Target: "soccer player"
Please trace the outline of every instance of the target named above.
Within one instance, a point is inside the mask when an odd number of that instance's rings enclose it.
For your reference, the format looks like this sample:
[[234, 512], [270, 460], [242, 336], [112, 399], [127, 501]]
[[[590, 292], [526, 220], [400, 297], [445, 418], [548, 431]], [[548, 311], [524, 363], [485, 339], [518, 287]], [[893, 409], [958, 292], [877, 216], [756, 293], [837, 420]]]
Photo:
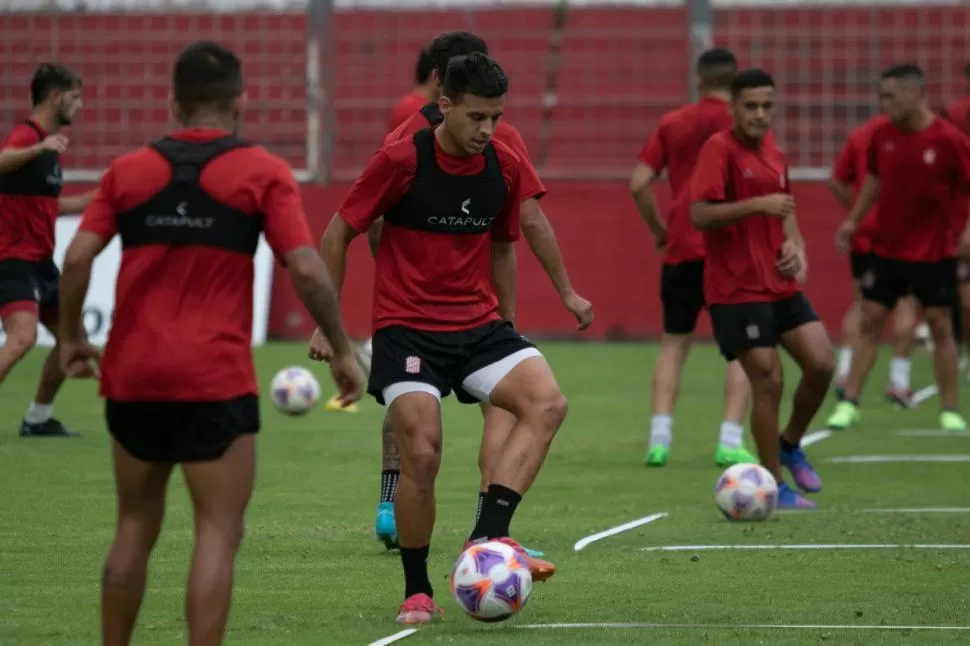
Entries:
[[836, 428], [845, 428], [859, 421], [859, 396], [875, 356], [878, 336], [890, 311], [901, 297], [911, 293], [919, 300], [934, 343], [934, 370], [939, 387], [942, 406], [939, 423], [944, 431], [964, 431], [967, 423], [957, 410], [959, 382], [958, 356], [951, 322], [952, 308], [956, 300], [956, 277], [955, 258], [959, 244], [962, 254], [970, 254], [970, 235], [963, 233], [959, 240], [954, 234], [955, 222], [966, 221], [968, 203], [966, 191], [970, 184], [970, 142], [953, 124], [934, 115], [927, 104], [923, 71], [915, 65], [901, 64], [888, 69], [881, 75], [880, 102], [890, 121], [873, 131], [867, 150], [868, 173], [848, 219], [838, 229], [839, 244], [845, 249], [864, 215], [874, 204], [878, 206], [878, 216], [872, 236], [872, 256], [869, 268], [860, 281], [863, 299], [859, 337], [853, 351], [852, 363], [843, 399], [828, 422]]
[[[592, 324], [594, 316], [591, 303], [576, 293], [569, 279], [553, 229], [537, 203], [546, 191], [529, 159], [524, 142], [516, 129], [503, 119], [495, 128], [494, 139], [508, 146], [523, 162], [520, 220], [522, 231], [532, 250], [557, 290], [564, 306], [577, 319], [577, 329], [583, 331]], [[389, 420], [385, 418], [382, 430], [383, 442], [381, 486], [376, 523], [376, 534], [389, 549], [396, 545], [393, 499], [400, 473], [400, 466], [395, 439]], [[516, 422], [505, 410], [482, 404], [484, 428], [479, 460], [481, 480], [476, 510], [476, 521], [481, 512], [489, 482], [490, 467]], [[477, 35], [466, 32], [448, 32], [438, 36], [427, 48], [434, 65], [432, 76], [435, 80], [439, 100], [445, 70], [450, 58], [471, 53], [487, 54], [487, 43]], [[385, 145], [410, 138], [419, 130], [439, 125], [443, 118], [438, 103], [430, 103], [385, 138]], [[376, 257], [383, 219], [378, 219], [368, 230], [368, 240]], [[319, 359], [326, 353], [325, 344], [314, 350], [312, 341], [310, 357]], [[509, 316], [514, 317], [514, 280], [509, 287], [513, 292], [509, 295], [510, 309]], [[325, 341], [316, 333], [313, 338], [319, 343]], [[529, 550], [533, 556], [542, 556], [541, 552]]]
[[401, 456], [401, 475], [395, 502], [401, 556], [405, 577], [405, 599], [397, 619], [403, 624], [428, 623], [436, 610], [426, 565], [435, 516], [434, 486], [441, 459], [440, 399], [454, 390], [461, 403], [488, 402], [516, 419], [505, 444], [497, 448], [482, 512], [469, 541], [500, 540], [519, 550], [537, 581], [554, 575], [553, 564], [530, 557], [509, 535], [509, 525], [516, 508], [536, 476], [551, 442], [566, 415], [566, 402], [546, 361], [532, 344], [516, 332], [511, 322], [511, 285], [515, 276], [513, 243], [519, 236], [521, 177], [526, 164], [510, 148], [491, 138], [503, 111], [508, 82], [500, 66], [483, 54], [474, 53], [448, 61], [440, 103], [443, 120], [439, 126], [422, 130], [379, 151], [359, 178], [325, 232], [320, 248], [338, 287], [342, 283], [348, 244], [382, 215], [385, 221], [376, 261], [373, 360], [368, 390], [387, 410]]
[[190, 644], [221, 644], [229, 613], [235, 557], [243, 535], [244, 515], [255, 482], [255, 437], [260, 425], [257, 381], [251, 353], [253, 258], [261, 232], [284, 264], [305, 306], [335, 345], [329, 368], [345, 402], [360, 398], [362, 379], [340, 319], [337, 296], [313, 242], [294, 178], [286, 162], [234, 135], [246, 102], [239, 59], [217, 43], [199, 42], [184, 49], [174, 67], [170, 108], [182, 130], [114, 161], [102, 179], [97, 197], [84, 213], [80, 228], [66, 255], [61, 295], [62, 364], [70, 376], [88, 376], [97, 351], [76, 333], [94, 259], [116, 234], [121, 238], [123, 257], [117, 284], [117, 305], [101, 367], [101, 393], [106, 399], [107, 426], [111, 435], [118, 508], [117, 529], [102, 576], [102, 628], [104, 645], [128, 645], [144, 593], [149, 557], [162, 526], [168, 480], [176, 464], [180, 464], [194, 506], [195, 542], [185, 604]]
[[415, 66], [415, 85], [411, 92], [402, 97], [392, 110], [387, 131], [388, 133], [392, 132], [419, 110], [430, 102], [435, 100], [438, 94], [437, 79], [433, 77], [433, 61], [427, 49], [422, 49]]
[[[665, 114], [642, 148], [630, 182], [631, 191], [638, 209], [664, 256], [661, 278], [661, 297], [664, 330], [653, 376], [651, 429], [646, 465], [660, 467], [667, 463], [672, 437], [672, 416], [679, 392], [682, 371], [690, 348], [698, 315], [705, 304], [703, 283], [704, 261], [704, 237], [690, 222], [690, 180], [701, 148], [712, 135], [730, 128], [733, 121], [728, 110], [729, 86], [737, 67], [736, 57], [729, 50], [718, 48], [703, 53], [696, 64], [700, 100], [696, 103]], [[749, 386], [740, 364], [736, 360], [728, 362], [725, 380], [725, 410], [715, 454], [715, 464], [723, 467], [756, 460], [743, 446], [743, 420], [748, 406]], [[666, 167], [672, 194], [672, 206], [666, 221], [660, 216], [650, 184]]]
[[[71, 124], [82, 104], [82, 82], [79, 76], [62, 65], [49, 63], [40, 66], [33, 76], [30, 87], [32, 110], [29, 120], [14, 127], [0, 146], [0, 317], [7, 339], [0, 349], [0, 383], [35, 344], [38, 321], [57, 338], [59, 271], [53, 260], [55, 245], [55, 224], [59, 213], [80, 213], [93, 197], [94, 191], [84, 195], [62, 196], [62, 175], [60, 156], [68, 148], [68, 140], [61, 130]], [[46, 360], [35, 396], [20, 427], [20, 436], [64, 437], [77, 435], [53, 417], [53, 401], [64, 380], [56, 346]]]
[[966, 134], [970, 136], [970, 61], [968, 61], [965, 66], [963, 71], [965, 80], [965, 97], [954, 102], [946, 107], [946, 114], [953, 124]]
[[[799, 287], [807, 271], [803, 241], [797, 223], [785, 156], [769, 134], [776, 105], [774, 79], [761, 69], [748, 69], [737, 74], [731, 82], [731, 108], [735, 127], [712, 136], [702, 149], [691, 187], [691, 221], [704, 232], [705, 251], [704, 286], [716, 342], [727, 361], [738, 359], [752, 387], [751, 429], [762, 465], [777, 479], [780, 508], [812, 509], [816, 504], [793, 490], [783, 479], [781, 466], [788, 467], [797, 486], [807, 492], [819, 492], [823, 484], [800, 447], [800, 441], [826, 395], [835, 365], [826, 330]], [[803, 371], [794, 395], [791, 418], [779, 437], [779, 408], [784, 385], [778, 345], [784, 347]]]
[[[854, 298], [842, 321], [842, 346], [839, 351], [836, 378], [836, 395], [842, 399], [852, 360], [852, 349], [857, 341], [862, 300], [859, 282], [868, 270], [871, 258], [872, 236], [877, 216], [874, 206], [864, 217], [851, 239], [849, 252], [851, 273], [855, 285]], [[867, 174], [867, 147], [873, 132], [888, 122], [888, 117], [880, 115], [853, 130], [849, 135], [835, 163], [829, 187], [840, 204], [849, 212]], [[888, 400], [904, 407], [912, 406], [912, 392], [910, 383], [911, 365], [910, 355], [914, 341], [914, 332], [919, 316], [918, 303], [909, 295], [899, 300], [893, 312], [894, 350], [890, 366], [889, 383], [884, 394]], [[832, 428], [839, 428], [837, 420], [829, 420], [837, 425]]]

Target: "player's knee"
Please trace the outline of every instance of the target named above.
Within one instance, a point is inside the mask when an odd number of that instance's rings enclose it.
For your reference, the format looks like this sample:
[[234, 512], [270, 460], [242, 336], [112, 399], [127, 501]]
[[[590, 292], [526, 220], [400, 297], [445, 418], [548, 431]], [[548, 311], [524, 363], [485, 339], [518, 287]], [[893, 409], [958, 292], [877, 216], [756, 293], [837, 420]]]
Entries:
[[952, 328], [951, 317], [947, 312], [938, 310], [927, 310], [925, 315], [927, 324], [930, 330], [931, 335], [935, 343], [939, 343], [945, 339], [952, 336]]
[[753, 367], [749, 369], [749, 376], [752, 392], [755, 396], [780, 398], [783, 390], [783, 374], [779, 365], [775, 364], [768, 364], [768, 365]]
[[197, 543], [217, 544], [226, 552], [237, 552], [242, 543], [245, 535], [245, 524], [243, 516], [226, 517], [217, 518], [197, 518], [196, 522], [197, 532]]
[[564, 421], [568, 412], [568, 403], [564, 395], [557, 389], [551, 389], [536, 396], [528, 404], [528, 416], [538, 422], [537, 426], [547, 435], [546, 440], [550, 442]]
[[21, 326], [11, 327], [7, 332], [7, 337], [4, 343], [4, 347], [18, 359], [27, 354], [36, 344], [37, 336], [36, 326]]
[[827, 388], [832, 379], [835, 372], [835, 359], [834, 354], [830, 349], [826, 348], [826, 350], [815, 357], [810, 365], [805, 367], [804, 378], [810, 381], [811, 383], [823, 388]]
[[[440, 468], [441, 456], [441, 446], [440, 435], [430, 428], [425, 432], [418, 427], [409, 432], [410, 441], [407, 451], [407, 459], [402, 461], [402, 470], [406, 471], [408, 476], [420, 487], [430, 485], [436, 477]], [[434, 439], [435, 435], [439, 439]], [[407, 468], [403, 468], [406, 463]]]

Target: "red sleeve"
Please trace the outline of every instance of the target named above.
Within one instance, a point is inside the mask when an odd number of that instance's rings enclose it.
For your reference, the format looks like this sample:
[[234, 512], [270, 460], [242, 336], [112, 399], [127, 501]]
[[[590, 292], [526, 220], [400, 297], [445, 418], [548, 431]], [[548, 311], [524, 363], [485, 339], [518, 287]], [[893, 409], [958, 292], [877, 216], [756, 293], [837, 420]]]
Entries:
[[850, 185], [854, 185], [857, 180], [856, 175], [858, 149], [856, 143], [854, 133], [848, 137], [848, 138], [835, 162], [832, 174], [832, 178], [844, 184]]
[[416, 170], [416, 150], [411, 142], [404, 144], [391, 146], [383, 149], [374, 155], [366, 168], [354, 183], [339, 209], [339, 214], [352, 228], [360, 233], [366, 232], [372, 223], [380, 217], [404, 196]]
[[868, 142], [866, 151], [867, 165], [868, 172], [875, 177], [879, 178], [879, 169], [878, 165], [879, 161], [878, 156], [879, 140], [879, 129], [873, 133]]
[[302, 202], [299, 188], [288, 166], [281, 164], [277, 174], [270, 181], [263, 192], [260, 210], [264, 218], [264, 231], [267, 242], [278, 257], [298, 248], [315, 246]]
[[545, 195], [546, 190], [539, 177], [537, 172], [531, 162], [526, 145], [519, 132], [513, 128], [509, 128], [509, 134], [503, 141], [520, 160], [520, 197], [519, 202], [534, 198], [538, 199]]
[[956, 156], [957, 174], [965, 187], [970, 188], [970, 137], [965, 136], [962, 132], [954, 132], [954, 136]]
[[667, 152], [662, 125], [650, 135], [645, 142], [638, 155], [638, 160], [653, 170], [656, 175], [659, 175], [667, 165]]
[[724, 145], [716, 139], [711, 139], [703, 147], [700, 153], [691, 183], [691, 203], [702, 202], [724, 202], [727, 198], [728, 167], [728, 151]]
[[85, 209], [82, 215], [79, 230], [86, 231], [97, 235], [106, 240], [112, 239], [117, 231], [117, 214], [114, 204], [115, 171], [112, 165], [103, 175], [97, 192], [94, 198]]
[[506, 157], [507, 161], [503, 160], [503, 173], [505, 177], [507, 186], [507, 194], [501, 211], [491, 230], [491, 237], [496, 240], [507, 242], [516, 242], [520, 236], [520, 204], [524, 201], [523, 194], [522, 173], [524, 168], [532, 166], [527, 160], [523, 160], [513, 153]]
[[41, 141], [39, 134], [32, 128], [22, 124], [15, 127], [6, 138], [0, 146], [0, 150], [9, 148], [12, 149], [20, 149], [29, 147], [35, 145]]

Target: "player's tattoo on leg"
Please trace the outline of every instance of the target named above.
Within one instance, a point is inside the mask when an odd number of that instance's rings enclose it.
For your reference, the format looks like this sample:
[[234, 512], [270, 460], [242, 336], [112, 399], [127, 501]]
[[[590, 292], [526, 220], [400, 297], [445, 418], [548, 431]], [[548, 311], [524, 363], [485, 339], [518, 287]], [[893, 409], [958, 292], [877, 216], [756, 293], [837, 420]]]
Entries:
[[399, 450], [389, 418], [385, 416], [382, 427], [382, 469], [385, 471], [400, 471], [401, 463]]

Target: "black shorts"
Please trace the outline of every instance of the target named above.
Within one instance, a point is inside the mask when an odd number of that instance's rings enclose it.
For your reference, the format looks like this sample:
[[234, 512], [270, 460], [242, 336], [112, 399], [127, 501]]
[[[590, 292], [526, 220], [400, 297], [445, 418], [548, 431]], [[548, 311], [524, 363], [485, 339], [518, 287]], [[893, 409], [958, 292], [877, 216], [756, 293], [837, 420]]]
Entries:
[[759, 302], [735, 304], [716, 304], [709, 307], [715, 341], [723, 356], [729, 361], [735, 360], [741, 354], [750, 349], [761, 347], [776, 347], [784, 334], [801, 326], [820, 319], [813, 307], [803, 293], [799, 292], [788, 298], [773, 302]]
[[924, 308], [952, 307], [956, 300], [957, 267], [955, 259], [950, 258], [935, 262], [909, 262], [872, 256], [869, 269], [860, 281], [863, 299], [878, 303], [890, 310], [894, 308], [899, 299], [912, 294]]
[[851, 274], [854, 280], [857, 282], [861, 281], [862, 277], [870, 267], [872, 255], [868, 253], [853, 252], [849, 253]]
[[236, 439], [242, 435], [258, 433], [260, 426], [259, 402], [257, 395], [248, 395], [236, 399], [213, 402], [133, 402], [107, 400], [106, 415], [109, 433], [128, 453], [142, 461], [168, 463], [213, 461], [222, 457]]
[[704, 260], [698, 260], [675, 264], [666, 263], [662, 266], [661, 281], [661, 300], [663, 308], [663, 329], [665, 333], [681, 335], [690, 334], [695, 330], [698, 316], [705, 304], [704, 291]]
[[957, 260], [956, 267], [957, 284], [963, 284], [970, 283], [970, 262], [961, 258]]
[[16, 303], [35, 303], [38, 311], [57, 307], [60, 273], [53, 260], [31, 261], [16, 259], [0, 259], [0, 314], [6, 307]]
[[501, 361], [523, 352], [522, 358], [539, 355], [534, 345], [515, 330], [510, 322], [496, 321], [472, 329], [455, 332], [432, 332], [419, 330], [404, 326], [393, 326], [379, 329], [372, 338], [372, 360], [368, 391], [380, 404], [385, 405], [384, 389], [396, 384], [416, 382], [429, 385], [445, 398], [453, 389], [459, 401], [468, 404], [483, 401], [482, 395], [471, 392], [463, 385], [467, 378], [494, 364], [499, 370]]

